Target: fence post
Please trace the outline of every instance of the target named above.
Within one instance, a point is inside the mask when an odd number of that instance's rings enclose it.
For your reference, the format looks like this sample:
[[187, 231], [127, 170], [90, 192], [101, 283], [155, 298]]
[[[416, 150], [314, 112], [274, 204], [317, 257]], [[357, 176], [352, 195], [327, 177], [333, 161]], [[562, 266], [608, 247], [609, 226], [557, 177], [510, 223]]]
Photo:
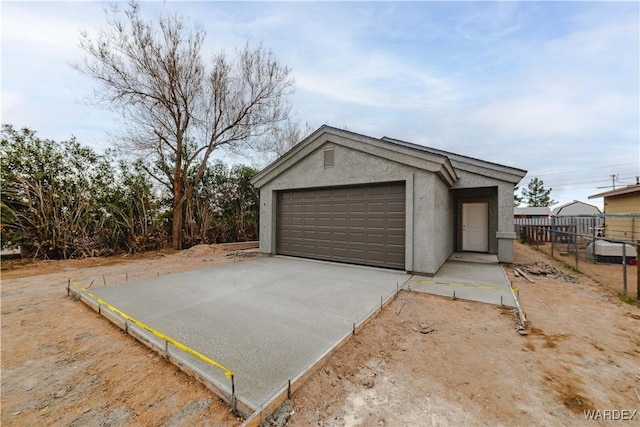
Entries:
[[626, 252], [626, 243], [622, 242], [622, 253], [623, 273], [623, 295], [627, 297], [627, 270], [626, 265], [627, 267]]
[[593, 217], [592, 228], [592, 261], [595, 265], [596, 261], [596, 256], [595, 252], [596, 248], [596, 233], [597, 221], [595, 216]]
[[579, 251], [577, 233], [577, 222], [574, 222], [573, 231], [573, 235], [575, 254], [575, 260], [576, 270], [578, 270], [578, 265]]
[[550, 234], [551, 246], [551, 256], [554, 257], [554, 250], [556, 234], [555, 235], [555, 230], [556, 216], [552, 217], [551, 232], [550, 230], [551, 236]]

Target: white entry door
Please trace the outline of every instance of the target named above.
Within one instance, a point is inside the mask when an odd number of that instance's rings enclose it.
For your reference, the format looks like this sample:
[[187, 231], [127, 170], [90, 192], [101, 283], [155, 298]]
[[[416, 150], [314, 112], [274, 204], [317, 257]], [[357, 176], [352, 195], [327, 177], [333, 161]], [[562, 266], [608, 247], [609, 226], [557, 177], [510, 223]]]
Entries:
[[462, 208], [462, 250], [476, 252], [488, 252], [488, 203], [463, 203]]

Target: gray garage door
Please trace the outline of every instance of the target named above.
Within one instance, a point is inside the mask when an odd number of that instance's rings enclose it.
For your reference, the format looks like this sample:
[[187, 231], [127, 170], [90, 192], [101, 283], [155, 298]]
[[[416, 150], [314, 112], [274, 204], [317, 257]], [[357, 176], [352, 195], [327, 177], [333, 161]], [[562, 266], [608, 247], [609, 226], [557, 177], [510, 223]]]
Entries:
[[286, 191], [278, 193], [277, 232], [277, 252], [281, 254], [375, 266], [405, 269], [405, 184], [402, 182], [352, 187], [335, 187], [306, 190]]

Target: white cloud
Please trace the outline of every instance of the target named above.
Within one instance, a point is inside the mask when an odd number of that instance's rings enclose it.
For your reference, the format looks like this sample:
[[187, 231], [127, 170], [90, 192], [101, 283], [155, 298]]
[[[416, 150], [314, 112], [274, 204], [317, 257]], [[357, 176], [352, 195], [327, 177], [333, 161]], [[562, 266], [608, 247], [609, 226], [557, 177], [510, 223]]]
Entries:
[[494, 82], [490, 87], [499, 95], [492, 97], [489, 93], [487, 102], [470, 112], [469, 123], [502, 138], [519, 137], [538, 141], [565, 139], [576, 141], [582, 138], [609, 133], [637, 138], [639, 110], [638, 75], [638, 23], [631, 19], [625, 18], [614, 23], [599, 23], [550, 41], [529, 54], [530, 67], [515, 75], [500, 88], [501, 82]]
[[63, 57], [69, 59], [79, 56], [80, 52], [78, 46], [81, 29], [93, 27], [103, 16], [102, 5], [98, 3], [76, 3], [72, 2], [40, 3], [17, 3], [9, 2], [2, 5], [2, 41], [3, 49], [8, 48], [19, 49], [34, 55], [34, 58], [42, 57], [59, 58]]
[[[297, 90], [292, 102], [300, 121], [316, 126], [326, 123], [375, 136], [386, 135], [530, 170], [530, 176], [569, 169], [594, 170], [594, 164], [611, 165], [639, 160], [639, 61], [638, 5], [618, 3], [528, 2], [380, 2], [266, 2], [248, 3], [214, 2], [143, 2], [142, 11], [150, 19], [165, 10], [181, 12], [189, 22], [200, 22], [207, 31], [204, 55], [223, 49], [230, 54], [248, 38], [273, 49], [277, 57], [292, 68]], [[105, 132], [119, 125], [112, 114], [76, 102], [90, 93], [93, 82], [72, 70], [67, 63], [82, 54], [77, 47], [80, 27], [93, 31], [106, 25], [101, 3], [6, 3], [2, 3], [3, 121], [32, 127], [46, 137], [61, 139], [75, 133], [82, 142], [105, 146]], [[554, 174], [548, 184], [566, 190], [573, 181]], [[604, 178], [616, 171], [596, 170]]]
[[469, 5], [471, 10], [458, 19], [455, 27], [458, 33], [463, 37], [476, 42], [488, 42], [503, 38], [521, 29], [522, 25], [520, 21], [520, 8], [523, 6], [517, 2], [480, 2], [480, 3]]

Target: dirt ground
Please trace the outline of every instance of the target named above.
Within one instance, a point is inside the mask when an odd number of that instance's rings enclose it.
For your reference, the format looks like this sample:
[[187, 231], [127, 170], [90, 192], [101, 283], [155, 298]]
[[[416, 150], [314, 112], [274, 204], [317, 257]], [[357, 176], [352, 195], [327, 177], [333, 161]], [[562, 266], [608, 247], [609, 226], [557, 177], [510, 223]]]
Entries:
[[[617, 293], [622, 293], [624, 285], [624, 276], [623, 265], [598, 263], [593, 263], [590, 259], [589, 255], [586, 250], [580, 248], [577, 269], [603, 286]], [[637, 265], [626, 265], [627, 283], [627, 296], [632, 299], [637, 299], [637, 287], [638, 269]], [[566, 264], [575, 268], [575, 252], [572, 252], [572, 247], [568, 252], [565, 245], [558, 245], [554, 250], [554, 257]], [[551, 243], [541, 243], [536, 248], [540, 251], [550, 255], [551, 253]]]
[[239, 258], [226, 256], [229, 250], [242, 249], [245, 245], [202, 245], [180, 252], [152, 253], [137, 257], [126, 256], [78, 260], [30, 262], [19, 260], [2, 262], [1, 291], [1, 426], [40, 426], [45, 425], [84, 426], [112, 426], [141, 425], [145, 426], [238, 425], [242, 422], [231, 414], [229, 407], [210, 391], [84, 305], [66, 296], [67, 279], [73, 278], [85, 286], [101, 286], [168, 273], [239, 261]]
[[[510, 281], [519, 289], [520, 299], [529, 322], [528, 335], [521, 336], [516, 331], [516, 317], [513, 311], [494, 306], [403, 291], [398, 299], [349, 342], [294, 395], [288, 408], [289, 426], [320, 425], [325, 426], [478, 425], [586, 425], [585, 410], [640, 410], [640, 308], [622, 302], [607, 288], [579, 274], [577, 284], [562, 280], [532, 277], [536, 283], [530, 283], [507, 268]], [[542, 261], [560, 268], [558, 264], [528, 247], [516, 244], [516, 263], [524, 265]], [[401, 299], [405, 301], [400, 314], [396, 314]], [[629, 424], [638, 425], [640, 414]]]
[[[332, 426], [375, 425], [573, 425], [586, 423], [584, 410], [640, 410], [640, 307], [621, 302], [612, 290], [579, 274], [577, 283], [556, 279], [534, 277], [534, 284], [506, 269], [519, 294], [529, 324], [527, 336], [516, 333], [517, 320], [513, 310], [405, 291], [319, 369], [286, 405], [279, 421], [291, 426], [314, 425]], [[239, 262], [244, 258], [226, 256], [231, 247], [201, 245], [182, 252], [149, 254], [145, 256], [34, 263], [2, 261], [1, 308], [1, 422], [3, 426], [75, 425], [215, 426], [241, 423], [214, 394], [79, 302], [67, 298], [65, 290], [69, 276], [93, 287], [229, 262]], [[523, 265], [541, 261], [562, 268], [543, 254], [516, 243], [516, 263]], [[400, 314], [395, 314], [401, 300], [405, 301]], [[639, 415], [628, 424], [637, 425]]]

